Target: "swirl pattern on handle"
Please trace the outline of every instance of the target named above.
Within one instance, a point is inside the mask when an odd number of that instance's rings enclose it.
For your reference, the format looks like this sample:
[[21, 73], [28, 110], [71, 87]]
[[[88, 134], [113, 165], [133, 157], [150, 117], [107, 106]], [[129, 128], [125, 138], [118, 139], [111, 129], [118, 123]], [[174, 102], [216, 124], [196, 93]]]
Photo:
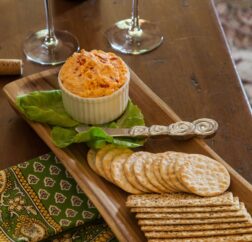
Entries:
[[215, 133], [218, 128], [218, 124], [215, 120], [203, 118], [204, 119], [199, 119], [194, 121], [193, 123], [195, 126], [195, 131], [194, 129], [195, 134], [200, 135], [210, 135], [214, 133]]
[[149, 128], [145, 126], [134, 126], [132, 129], [131, 127], [130, 134], [132, 137], [137, 136], [149, 136]]
[[159, 135], [164, 135], [169, 133], [169, 129], [168, 126], [156, 125], [152, 125], [149, 129], [150, 135], [154, 135], [152, 136]]
[[218, 127], [218, 123], [214, 120], [205, 118], [201, 119], [199, 119], [192, 122], [182, 121], [177, 122], [169, 125], [170, 126], [156, 125], [152, 125], [151, 127], [141, 126], [135, 126], [130, 129], [129, 134], [132, 137], [143, 136], [145, 137], [161, 135], [168, 135], [178, 139], [186, 139], [191, 138], [195, 136], [200, 136], [198, 137], [204, 138], [213, 134], [217, 131]]
[[194, 129], [194, 125], [192, 123], [184, 121], [179, 121], [181, 122], [177, 122], [173, 124], [169, 125], [169, 134], [172, 135], [180, 136], [183, 135], [188, 135], [192, 134]]

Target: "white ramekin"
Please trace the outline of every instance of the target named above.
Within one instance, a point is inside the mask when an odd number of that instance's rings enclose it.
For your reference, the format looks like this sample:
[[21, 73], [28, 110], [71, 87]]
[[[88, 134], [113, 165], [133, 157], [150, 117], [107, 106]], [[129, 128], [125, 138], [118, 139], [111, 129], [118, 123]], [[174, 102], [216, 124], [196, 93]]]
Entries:
[[58, 78], [59, 86], [62, 91], [62, 98], [64, 107], [66, 111], [72, 118], [81, 123], [94, 125], [97, 124], [102, 124], [110, 122], [118, 118], [125, 110], [127, 106], [129, 98], [129, 90], [130, 72], [127, 73], [127, 78], [123, 86], [119, 89], [110, 95], [102, 97], [92, 98], [84, 98], [74, 94], [65, 88], [60, 79], [60, 72]]

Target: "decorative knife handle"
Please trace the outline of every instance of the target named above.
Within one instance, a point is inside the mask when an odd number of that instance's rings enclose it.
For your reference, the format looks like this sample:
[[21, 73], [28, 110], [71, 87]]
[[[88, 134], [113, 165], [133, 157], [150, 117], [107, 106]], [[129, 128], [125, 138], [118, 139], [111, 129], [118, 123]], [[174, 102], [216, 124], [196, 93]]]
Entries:
[[142, 136], [147, 137], [151, 136], [168, 135], [174, 137], [174, 138], [183, 139], [191, 138], [195, 136], [203, 138], [213, 135], [217, 130], [218, 128], [218, 124], [215, 120], [211, 119], [203, 118], [202, 119], [198, 119], [192, 122], [182, 121], [177, 122], [169, 125], [167, 126], [157, 125], [153, 125], [149, 127], [143, 126], [136, 126], [130, 129], [130, 136], [134, 137], [138, 136]]

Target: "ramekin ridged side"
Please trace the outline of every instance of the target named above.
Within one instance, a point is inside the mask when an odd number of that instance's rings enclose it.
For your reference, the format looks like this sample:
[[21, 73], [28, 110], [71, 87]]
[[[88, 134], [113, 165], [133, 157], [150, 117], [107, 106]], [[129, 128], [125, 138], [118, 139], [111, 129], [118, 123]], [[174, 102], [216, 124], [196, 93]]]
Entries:
[[66, 111], [72, 118], [81, 123], [90, 124], [94, 125], [97, 124], [102, 124], [110, 122], [118, 118], [125, 110], [127, 106], [129, 98], [129, 87], [130, 75], [128, 71], [127, 79], [122, 87], [110, 95], [102, 97], [92, 98], [86, 98], [80, 97], [72, 93], [65, 88], [60, 79], [60, 73], [58, 78], [59, 86], [62, 91], [62, 98], [64, 107]]

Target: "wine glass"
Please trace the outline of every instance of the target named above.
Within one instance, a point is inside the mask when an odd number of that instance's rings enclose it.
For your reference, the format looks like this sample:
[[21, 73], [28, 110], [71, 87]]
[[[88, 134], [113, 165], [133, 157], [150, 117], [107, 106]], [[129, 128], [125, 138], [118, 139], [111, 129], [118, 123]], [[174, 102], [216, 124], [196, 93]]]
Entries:
[[44, 0], [45, 11], [46, 15], [46, 29], [41, 30], [37, 32], [33, 33], [26, 38], [23, 49], [27, 59], [40, 64], [45, 65], [55, 65], [63, 63], [68, 57], [72, 55], [72, 53], [79, 50], [79, 43], [75, 36], [73, 36], [69, 31], [64, 31], [54, 30], [53, 18], [52, 15], [51, 0]]
[[145, 53], [150, 51], [158, 47], [163, 41], [163, 37], [157, 25], [154, 24], [149, 21], [143, 19], [139, 19], [138, 8], [138, 0], [132, 0], [132, 15], [131, 19], [126, 19], [119, 21], [106, 31], [106, 36], [112, 48], [120, 52], [127, 54], [132, 54], [136, 55]]

